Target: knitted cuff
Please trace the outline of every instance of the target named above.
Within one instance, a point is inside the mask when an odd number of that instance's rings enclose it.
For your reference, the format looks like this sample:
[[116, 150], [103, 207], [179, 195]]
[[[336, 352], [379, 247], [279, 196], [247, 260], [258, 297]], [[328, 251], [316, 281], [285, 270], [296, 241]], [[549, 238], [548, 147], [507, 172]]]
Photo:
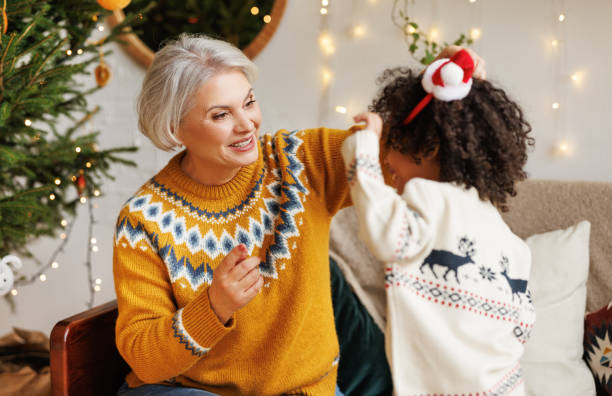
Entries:
[[175, 329], [183, 330], [185, 334], [179, 334], [179, 336], [183, 336], [187, 349], [191, 349], [195, 354], [204, 354], [218, 342], [223, 337], [235, 328], [235, 321], [233, 315], [230, 320], [230, 324], [226, 327], [218, 318], [210, 306], [210, 301], [208, 295], [208, 287], [201, 291], [199, 295], [182, 309], [178, 311], [175, 320], [176, 324]]

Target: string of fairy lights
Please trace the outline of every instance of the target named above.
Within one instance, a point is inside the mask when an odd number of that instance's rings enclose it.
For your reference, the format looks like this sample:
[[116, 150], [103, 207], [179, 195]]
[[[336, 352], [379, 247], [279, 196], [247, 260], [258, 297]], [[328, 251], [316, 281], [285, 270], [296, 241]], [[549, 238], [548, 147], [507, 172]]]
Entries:
[[[87, 272], [89, 287], [89, 299], [86, 305], [90, 308], [93, 306], [95, 293], [101, 291], [102, 279], [93, 275], [92, 254], [98, 252], [99, 248], [97, 239], [94, 235], [94, 225], [96, 222], [94, 215], [94, 211], [98, 206], [92, 199], [101, 196], [101, 192], [97, 187], [92, 191], [93, 197], [88, 198], [86, 194], [84, 173], [86, 169], [80, 169], [77, 175], [70, 176], [69, 180], [75, 184], [80, 195], [79, 202], [84, 205], [87, 204], [89, 222], [88, 226], [87, 249], [87, 253], [84, 265], [85, 265]], [[60, 266], [60, 254], [64, 253], [71, 236], [76, 219], [69, 221], [66, 219], [61, 219], [60, 224], [62, 231], [58, 237], [61, 241], [48, 259], [46, 263], [43, 263], [33, 255], [32, 259], [38, 265], [38, 269], [34, 273], [27, 275], [22, 275], [14, 281], [13, 287], [10, 291], [10, 295], [14, 297], [19, 294], [18, 288], [38, 282], [47, 282], [49, 271], [57, 270]], [[60, 186], [64, 182], [61, 177], [55, 177], [53, 182], [56, 186]], [[91, 129], [91, 117], [96, 110], [86, 116], [86, 121]], [[52, 201], [57, 198], [55, 192], [51, 192], [47, 198]], [[23, 123], [30, 128], [33, 124], [31, 120], [27, 119]], [[85, 164], [85, 168], [89, 169], [94, 165], [88, 160]], [[82, 149], [78, 144], [74, 149], [76, 153], [81, 153]]]
[[[575, 144], [571, 138], [571, 134], [564, 121], [567, 117], [566, 102], [571, 88], [577, 89], [583, 84], [586, 72], [582, 70], [569, 70], [567, 49], [566, 26], [568, 17], [563, 0], [553, 0], [554, 15], [553, 22], [553, 35], [548, 42], [549, 50], [556, 59], [556, 72], [553, 76], [554, 84], [553, 101], [551, 105], [553, 112], [551, 119], [553, 128], [556, 132], [555, 140], [552, 144], [552, 154], [557, 157], [569, 157], [575, 152]], [[322, 89], [319, 108], [319, 124], [323, 123], [331, 109], [340, 114], [345, 114], [350, 111], [345, 104], [329, 104], [329, 92], [334, 76], [332, 65], [332, 57], [336, 52], [336, 41], [329, 30], [330, 2], [333, 0], [319, 0], [321, 19], [318, 41], [323, 58], [321, 70], [321, 83]], [[481, 39], [483, 33], [480, 24], [480, 18], [472, 16], [473, 26], [468, 30], [469, 38], [474, 42]], [[367, 28], [364, 23], [353, 23], [351, 30], [352, 37], [357, 40], [366, 36]], [[427, 36], [430, 41], [438, 41], [441, 35], [439, 26], [433, 25], [427, 30]], [[409, 23], [405, 28], [408, 35], [415, 33], [416, 29]], [[472, 7], [478, 7], [478, 0], [464, 0]], [[373, 6], [377, 5], [378, 0], [361, 0]], [[413, 4], [415, 0], [408, 0]], [[358, 5], [353, 5], [353, 9]]]
[[[251, 14], [254, 16], [256, 16], [260, 14], [260, 10], [259, 7], [255, 6], [253, 6], [250, 10]], [[267, 24], [271, 22], [272, 19], [270, 15], [268, 14], [267, 14], [262, 17], [263, 22]]]
[[[87, 273], [89, 288], [89, 298], [86, 305], [91, 308], [94, 302], [94, 294], [102, 290], [102, 278], [93, 276], [92, 254], [99, 251], [98, 241], [94, 234], [94, 226], [95, 222], [94, 211], [99, 205], [92, 200], [101, 196], [101, 190], [94, 187], [91, 198], [87, 196], [85, 173], [94, 166], [93, 161], [86, 161], [84, 167], [68, 177], [57, 176], [51, 181], [58, 187], [67, 182], [71, 182], [76, 186], [79, 197], [79, 202], [83, 205], [87, 205], [89, 222], [88, 226], [87, 247], [87, 252], [84, 264]], [[35, 272], [17, 277], [9, 294], [14, 297], [18, 295], [20, 288], [38, 282], [45, 283], [48, 279], [51, 272], [61, 267], [61, 254], [65, 253], [65, 249], [71, 237], [76, 218], [71, 221], [64, 219], [60, 221], [61, 231], [59, 235], [60, 242], [46, 262], [41, 262], [35, 255], [31, 259], [38, 265]], [[92, 118], [99, 110], [98, 106], [83, 118], [83, 122], [87, 124], [88, 128], [92, 133]], [[67, 57], [82, 55], [85, 51], [80, 48], [75, 51], [69, 48], [64, 51]], [[35, 126], [32, 120], [26, 118], [23, 124], [29, 128]], [[50, 202], [57, 199], [56, 192], [50, 192], [47, 198]], [[104, 32], [105, 28], [102, 23], [98, 23], [96, 27], [97, 32]], [[75, 145], [74, 150], [78, 155], [84, 150], [81, 146]], [[103, 42], [104, 38], [94, 42], [90, 42], [87, 44], [97, 44]], [[31, 139], [35, 142], [41, 137], [37, 134]], [[98, 17], [94, 16], [94, 21], [98, 22]], [[97, 151], [95, 143], [93, 149]]]
[[[330, 108], [329, 99], [329, 93], [334, 76], [332, 64], [332, 56], [336, 51], [335, 41], [329, 29], [329, 20], [330, 0], [320, 0], [320, 8], [321, 20], [318, 41], [319, 46], [323, 55], [323, 60], [321, 70], [321, 82], [322, 90], [319, 107], [319, 124], [323, 123], [327, 116]], [[350, 29], [350, 34], [354, 39], [358, 40], [365, 37], [367, 31], [365, 23], [355, 22]], [[347, 106], [337, 103], [334, 107], [334, 111], [341, 114], [346, 114], [348, 111]], [[375, 5], [378, 0], [367, 0], [371, 5]]]
[[582, 86], [585, 75], [585, 71], [580, 69], [570, 70], [568, 63], [567, 35], [566, 28], [568, 16], [565, 6], [564, 1], [554, 1], [553, 4], [555, 14], [552, 20], [554, 25], [552, 30], [553, 36], [548, 43], [552, 54], [556, 57], [556, 73], [552, 76], [555, 80], [555, 85], [554, 100], [551, 105], [553, 116], [554, 129], [557, 135], [557, 141], [553, 144], [552, 153], [557, 156], [564, 157], [571, 156], [575, 150], [575, 144], [572, 140], [570, 131], [567, 126], [567, 110], [571, 106], [568, 106], [567, 99], [571, 92], [570, 89], [577, 89]]

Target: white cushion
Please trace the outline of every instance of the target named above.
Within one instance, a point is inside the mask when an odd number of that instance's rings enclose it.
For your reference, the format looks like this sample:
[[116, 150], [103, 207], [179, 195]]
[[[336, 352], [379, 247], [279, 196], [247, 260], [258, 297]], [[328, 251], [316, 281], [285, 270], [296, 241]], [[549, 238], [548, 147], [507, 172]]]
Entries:
[[595, 395], [595, 384], [591, 373], [582, 358], [583, 348], [584, 317], [586, 305], [586, 282], [588, 275], [590, 222], [583, 221], [566, 229], [533, 235], [525, 240], [532, 250], [532, 267], [529, 284], [536, 311], [536, 322], [529, 341], [525, 344], [525, 351], [521, 361], [523, 369], [527, 393], [536, 396], [580, 396]]

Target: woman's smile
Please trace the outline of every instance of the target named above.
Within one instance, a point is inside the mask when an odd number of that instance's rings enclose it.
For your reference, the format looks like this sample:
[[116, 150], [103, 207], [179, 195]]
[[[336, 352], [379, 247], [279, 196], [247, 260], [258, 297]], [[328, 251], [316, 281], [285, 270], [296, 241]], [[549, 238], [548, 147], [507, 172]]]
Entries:
[[239, 140], [238, 142], [234, 143], [229, 146], [230, 147], [235, 151], [240, 152], [247, 152], [254, 148], [256, 144], [254, 134], [244, 139]]

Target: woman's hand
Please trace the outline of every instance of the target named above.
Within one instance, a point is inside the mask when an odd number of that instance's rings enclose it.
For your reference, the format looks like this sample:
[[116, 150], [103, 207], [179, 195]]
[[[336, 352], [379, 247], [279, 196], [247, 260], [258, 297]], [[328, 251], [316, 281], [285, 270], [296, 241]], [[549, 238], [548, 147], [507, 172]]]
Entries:
[[472, 58], [474, 62], [474, 68], [473, 77], [480, 79], [486, 79], [486, 62], [474, 51], [472, 49], [454, 45], [451, 45], [444, 48], [436, 58], [436, 60], [442, 58], [450, 58], [457, 52], [464, 49], [469, 53]]
[[247, 257], [247, 249], [242, 243], [233, 249], [222, 261], [213, 273], [213, 279], [208, 291], [211, 307], [214, 312], [222, 323], [226, 324], [230, 319], [234, 312], [248, 304], [259, 292], [263, 284], [263, 277], [259, 271], [260, 258], [256, 257]]
[[356, 123], [365, 122], [365, 129], [371, 130], [371, 131], [375, 132], [380, 141], [382, 130], [383, 122], [381, 118], [378, 114], [370, 112], [364, 112], [359, 114], [358, 114], [353, 118]]

